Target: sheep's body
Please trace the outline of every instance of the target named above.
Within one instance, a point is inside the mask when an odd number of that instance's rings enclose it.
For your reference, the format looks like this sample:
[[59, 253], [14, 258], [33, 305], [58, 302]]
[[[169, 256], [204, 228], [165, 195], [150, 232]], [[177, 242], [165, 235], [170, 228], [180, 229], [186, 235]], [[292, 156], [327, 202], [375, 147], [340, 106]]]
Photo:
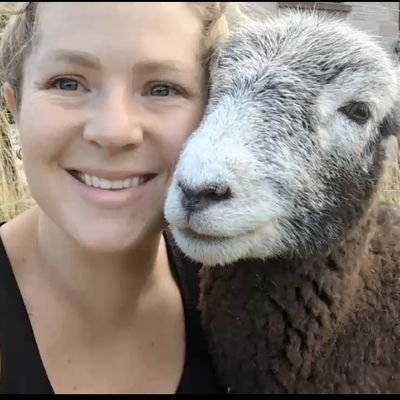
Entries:
[[400, 393], [400, 208], [380, 205], [377, 218], [373, 214], [345, 241], [332, 250], [327, 256], [317, 257], [301, 264], [279, 260], [272, 260], [268, 262], [246, 262], [245, 268], [238, 263], [225, 267], [212, 267], [203, 270], [202, 307], [204, 325], [217, 369], [232, 393]]
[[375, 201], [384, 164], [384, 137], [397, 131], [392, 117], [398, 95], [397, 71], [387, 56], [369, 37], [338, 22], [294, 14], [270, 22], [250, 24], [231, 35], [218, 51], [212, 63], [210, 100], [205, 118], [182, 152], [166, 202], [166, 217], [179, 247], [191, 258], [206, 265], [203, 270], [201, 307], [204, 325], [218, 371], [232, 393], [400, 393], [400, 210], [394, 206], [377, 205]]

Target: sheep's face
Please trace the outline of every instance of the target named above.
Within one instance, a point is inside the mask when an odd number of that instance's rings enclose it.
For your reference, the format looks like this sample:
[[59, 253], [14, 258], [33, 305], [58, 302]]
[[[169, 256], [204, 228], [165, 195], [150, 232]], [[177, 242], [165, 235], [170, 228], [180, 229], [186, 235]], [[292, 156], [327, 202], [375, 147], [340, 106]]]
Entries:
[[361, 207], [372, 194], [380, 174], [381, 157], [380, 146], [382, 127], [394, 104], [397, 84], [395, 71], [387, 55], [365, 35], [337, 22], [296, 14], [265, 23], [257, 23], [238, 30], [221, 46], [211, 65], [210, 101], [203, 121], [188, 141], [181, 155], [166, 202], [165, 215], [178, 244], [188, 256], [207, 265], [224, 264], [243, 258], [267, 258], [281, 256], [307, 257], [343, 235], [346, 229], [360, 217]]

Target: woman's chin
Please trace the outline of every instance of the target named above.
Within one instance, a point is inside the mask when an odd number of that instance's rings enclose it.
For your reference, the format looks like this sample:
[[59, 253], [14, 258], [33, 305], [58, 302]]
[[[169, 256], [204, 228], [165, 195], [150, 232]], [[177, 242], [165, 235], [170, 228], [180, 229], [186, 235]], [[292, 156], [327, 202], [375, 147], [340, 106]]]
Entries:
[[141, 246], [141, 243], [147, 242], [152, 237], [157, 238], [157, 236], [161, 231], [152, 229], [150, 232], [143, 227], [143, 229], [137, 229], [133, 223], [132, 226], [126, 228], [115, 226], [108, 229], [105, 227], [95, 227], [97, 228], [79, 230], [79, 232], [70, 232], [70, 235], [78, 246], [92, 253], [107, 254], [121, 254], [129, 252], [136, 248]]

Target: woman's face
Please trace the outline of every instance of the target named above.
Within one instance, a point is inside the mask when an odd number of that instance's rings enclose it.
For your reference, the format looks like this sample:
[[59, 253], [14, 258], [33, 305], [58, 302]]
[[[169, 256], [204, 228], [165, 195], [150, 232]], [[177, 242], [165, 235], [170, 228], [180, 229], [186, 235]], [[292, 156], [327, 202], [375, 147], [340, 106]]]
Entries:
[[205, 74], [201, 61], [201, 21], [186, 3], [81, 3], [48, 3], [39, 6], [37, 38], [32, 52], [25, 60], [20, 109], [17, 116], [27, 179], [33, 196], [43, 211], [60, 227], [83, 246], [94, 251], [111, 252], [126, 250], [163, 228], [163, 205], [167, 189], [181, 146], [200, 122], [206, 101]]

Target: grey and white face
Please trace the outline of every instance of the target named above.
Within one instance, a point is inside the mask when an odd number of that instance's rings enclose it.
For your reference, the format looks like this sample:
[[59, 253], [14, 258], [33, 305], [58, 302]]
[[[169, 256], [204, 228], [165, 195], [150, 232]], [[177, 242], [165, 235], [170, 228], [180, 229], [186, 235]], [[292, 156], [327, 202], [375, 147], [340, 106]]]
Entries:
[[222, 45], [212, 62], [210, 100], [202, 123], [190, 138], [181, 153], [165, 205], [165, 215], [177, 243], [188, 256], [207, 265], [224, 264], [243, 258], [267, 258], [281, 256], [305, 257], [324, 248], [326, 244], [341, 237], [347, 228], [360, 217], [362, 206], [371, 197], [380, 175], [382, 158], [380, 143], [397, 95], [397, 81], [395, 69], [386, 53], [366, 35], [338, 22], [326, 20], [310, 15], [293, 14], [267, 23], [255, 23], [239, 29]]

